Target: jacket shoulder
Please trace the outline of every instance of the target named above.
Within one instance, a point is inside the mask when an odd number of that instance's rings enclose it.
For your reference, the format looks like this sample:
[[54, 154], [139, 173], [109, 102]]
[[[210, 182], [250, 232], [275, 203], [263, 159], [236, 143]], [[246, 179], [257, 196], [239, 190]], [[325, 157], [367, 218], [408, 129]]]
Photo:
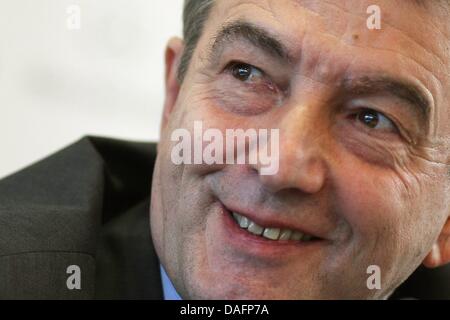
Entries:
[[[97, 239], [103, 225], [145, 199], [149, 194], [153, 163], [156, 156], [156, 144], [133, 142], [97, 137], [84, 137], [66, 148], [0, 181], [0, 276], [0, 297], [21, 298], [75, 298], [92, 297], [94, 293], [95, 271], [95, 259], [97, 251]], [[65, 282], [67, 278], [66, 267], [75, 262], [82, 267], [85, 280], [84, 291], [68, 291]]]

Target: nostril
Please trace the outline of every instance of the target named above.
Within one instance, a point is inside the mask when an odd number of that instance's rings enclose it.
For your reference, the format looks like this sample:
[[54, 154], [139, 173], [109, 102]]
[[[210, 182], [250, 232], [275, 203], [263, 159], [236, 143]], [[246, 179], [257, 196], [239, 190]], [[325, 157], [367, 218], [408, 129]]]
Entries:
[[281, 163], [279, 170], [275, 175], [260, 175], [259, 178], [264, 188], [273, 193], [279, 192], [282, 190], [291, 189], [295, 189], [302, 192], [302, 193], [313, 194], [317, 193], [322, 190], [326, 183], [327, 177], [327, 168], [325, 163], [318, 159], [308, 159], [310, 160], [293, 163], [286, 162]]

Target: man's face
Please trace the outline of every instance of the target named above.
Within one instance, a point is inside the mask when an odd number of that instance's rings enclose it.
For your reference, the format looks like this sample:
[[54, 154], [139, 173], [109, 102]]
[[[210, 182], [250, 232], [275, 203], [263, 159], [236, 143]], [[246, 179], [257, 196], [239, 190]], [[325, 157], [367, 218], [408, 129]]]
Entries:
[[[449, 22], [436, 16], [438, 10], [419, 6], [412, 1], [376, 1], [381, 9], [381, 30], [369, 30], [366, 23], [370, 15], [366, 11], [373, 1], [218, 0], [211, 13], [192, 59], [190, 67], [174, 103], [167, 103], [152, 190], [151, 226], [155, 246], [162, 263], [182, 296], [188, 298], [298, 299], [355, 298], [385, 298], [421, 264], [437, 239], [449, 215], [449, 184], [448, 169], [450, 81]], [[272, 175], [262, 175], [259, 165], [175, 165], [171, 160], [172, 149], [178, 142], [170, 140], [174, 129], [183, 128], [193, 131], [194, 121], [203, 121], [203, 128], [232, 129], [279, 129], [279, 171]], [[264, 227], [292, 230], [313, 236], [313, 240], [269, 240], [239, 227], [231, 214], [232, 210]], [[368, 268], [372, 265], [379, 266], [381, 273], [381, 290], [368, 290]], [[169, 95], [176, 91], [169, 85]]]

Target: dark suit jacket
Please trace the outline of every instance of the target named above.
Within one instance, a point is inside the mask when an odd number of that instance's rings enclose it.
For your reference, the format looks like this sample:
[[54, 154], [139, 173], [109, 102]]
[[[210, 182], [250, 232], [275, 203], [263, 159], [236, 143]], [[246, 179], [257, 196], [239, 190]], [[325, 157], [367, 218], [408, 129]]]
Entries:
[[[162, 299], [162, 290], [159, 269], [159, 263], [152, 244], [149, 227], [149, 200], [151, 179], [156, 153], [156, 144], [134, 143], [93, 137], [84, 138], [71, 146], [32, 166], [1, 181], [0, 186], [0, 298], [86, 299], [95, 298]], [[81, 290], [69, 290], [65, 282], [69, 276], [66, 272], [69, 265], [78, 265], [81, 270]]]
[[[0, 181], [0, 299], [32, 298], [49, 299], [80, 299], [103, 298], [138, 299], [162, 299], [162, 288], [159, 270], [159, 263], [152, 244], [149, 226], [149, 198], [153, 168], [156, 155], [156, 144], [137, 143], [94, 137], [87, 137], [42, 161]], [[448, 267], [435, 270], [418, 270], [396, 293], [393, 297], [438, 298], [450, 298], [450, 272]], [[81, 270], [81, 290], [69, 290], [65, 282], [69, 276], [66, 272], [69, 265], [78, 265]]]

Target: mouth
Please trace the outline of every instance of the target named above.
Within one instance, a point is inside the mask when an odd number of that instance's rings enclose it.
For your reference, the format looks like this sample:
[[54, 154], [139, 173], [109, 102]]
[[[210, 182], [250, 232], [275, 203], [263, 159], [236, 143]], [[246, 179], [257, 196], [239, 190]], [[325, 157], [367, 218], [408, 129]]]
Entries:
[[247, 232], [252, 235], [272, 241], [277, 242], [309, 242], [321, 240], [321, 239], [312, 235], [298, 230], [287, 228], [282, 228], [271, 226], [263, 226], [258, 224], [242, 214], [235, 212], [230, 211], [232, 217], [239, 227]]
[[254, 213], [244, 213], [236, 211], [236, 208], [230, 209], [219, 201], [218, 204], [221, 212], [219, 226], [214, 232], [216, 233], [216, 238], [223, 247], [233, 251], [238, 255], [255, 258], [258, 260], [248, 260], [258, 262], [260, 266], [264, 262], [270, 265], [280, 264], [283, 265], [286, 261], [298, 259], [300, 257], [313, 257], [321, 254], [332, 244], [329, 240], [319, 237], [311, 232], [307, 232], [299, 226], [287, 221], [283, 221], [277, 217], [262, 216], [258, 216]]
[[226, 244], [224, 247], [231, 249], [238, 255], [255, 258], [258, 263], [266, 262], [271, 265], [276, 264], [283, 264], [292, 259], [297, 259], [301, 256], [306, 257], [307, 255], [311, 257], [319, 255], [327, 248], [331, 245], [330, 240], [320, 237], [312, 232], [305, 232], [306, 228], [301, 228], [298, 224], [283, 220], [277, 217], [259, 216], [253, 212], [249, 213], [239, 212], [236, 208], [230, 209], [219, 201], [218, 203], [221, 213], [219, 227], [215, 230], [216, 238], [221, 244]]

